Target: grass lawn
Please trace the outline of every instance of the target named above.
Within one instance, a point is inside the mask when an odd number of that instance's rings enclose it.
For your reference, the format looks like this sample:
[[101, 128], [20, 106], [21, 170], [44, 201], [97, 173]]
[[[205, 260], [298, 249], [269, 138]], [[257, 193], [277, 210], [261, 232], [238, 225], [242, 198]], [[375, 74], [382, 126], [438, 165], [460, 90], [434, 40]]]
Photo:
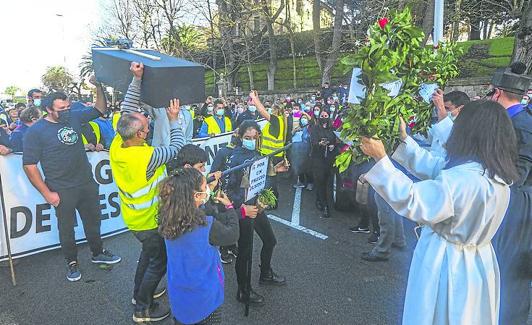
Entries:
[[[459, 43], [459, 46], [464, 49], [464, 55], [458, 64], [461, 72], [459, 78], [476, 77], [486, 77], [491, 75], [498, 68], [508, 66], [511, 60], [514, 44], [514, 37], [475, 41], [468, 41]], [[320, 86], [320, 73], [314, 56], [296, 58], [296, 70], [297, 88], [316, 88]], [[276, 81], [275, 85], [277, 90], [284, 90], [293, 89], [293, 66], [292, 59], [279, 59], [276, 74]], [[261, 90], [267, 89], [267, 75], [268, 63], [265, 61], [252, 65], [252, 69], [255, 88]], [[342, 81], [347, 82], [351, 73], [339, 64], [333, 68], [333, 83], [337, 83]], [[243, 89], [250, 89], [247, 67], [243, 66], [237, 74], [237, 84]], [[206, 71], [205, 79], [206, 87], [208, 93], [212, 92], [214, 80], [213, 71]]]

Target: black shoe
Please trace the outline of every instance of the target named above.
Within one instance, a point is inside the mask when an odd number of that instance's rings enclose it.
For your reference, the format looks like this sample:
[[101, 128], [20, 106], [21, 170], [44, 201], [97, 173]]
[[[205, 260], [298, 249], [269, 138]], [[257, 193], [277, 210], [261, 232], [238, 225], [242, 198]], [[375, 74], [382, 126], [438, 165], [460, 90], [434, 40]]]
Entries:
[[381, 257], [373, 255], [367, 252], [364, 253], [363, 252], [361, 258], [364, 260], [372, 262], [387, 261], [388, 261], [388, 258]]
[[[264, 297], [255, 292], [252, 288], [249, 295], [249, 303], [251, 304], [260, 305], [264, 303]], [[237, 291], [237, 298], [236, 296], [237, 301], [242, 302], [240, 303], [245, 303], [247, 298], [247, 294], [246, 294], [245, 290], [239, 288]]]
[[232, 255], [235, 259], [238, 255], [238, 248], [235, 246], [233, 247], [229, 249], [228, 248], [228, 253]]
[[377, 232], [373, 232], [371, 236], [368, 239], [368, 243], [372, 244], [376, 244], [377, 243], [379, 238], [379, 234]]
[[135, 323], [154, 322], [163, 320], [168, 317], [170, 313], [169, 309], [161, 307], [158, 303], [154, 302], [150, 308], [146, 310], [142, 311], [135, 311], [133, 315], [133, 320]]
[[221, 262], [224, 264], [231, 264], [233, 261], [234, 260], [233, 256], [229, 253], [227, 249], [223, 249], [222, 251], [221, 249], [220, 256]]
[[322, 203], [318, 200], [317, 199], [315, 205], [316, 207], [319, 211], [323, 211], [323, 207], [324, 208]]
[[326, 205], [323, 209], [322, 217], [325, 218], [330, 218], [331, 216], [329, 210], [329, 209]]
[[355, 227], [353, 227], [349, 228], [350, 231], [354, 233], [362, 233], [369, 234], [370, 232], [370, 231], [369, 227], [357, 226]]
[[277, 274], [270, 268], [268, 271], [262, 272], [261, 270], [261, 274], [259, 280], [259, 284], [264, 285], [270, 285], [281, 286], [286, 284], [286, 278]]
[[[153, 299], [157, 299], [161, 297], [166, 293], [167, 289], [165, 286], [164, 288], [156, 290], [153, 295]], [[136, 305], [136, 299], [134, 298], [132, 298], [131, 303], [134, 305]]]

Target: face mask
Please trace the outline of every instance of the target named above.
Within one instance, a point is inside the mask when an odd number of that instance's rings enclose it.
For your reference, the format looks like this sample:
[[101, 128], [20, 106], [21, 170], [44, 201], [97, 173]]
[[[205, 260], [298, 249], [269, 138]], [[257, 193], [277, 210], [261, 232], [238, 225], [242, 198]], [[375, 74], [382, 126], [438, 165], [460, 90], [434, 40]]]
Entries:
[[41, 105], [41, 99], [39, 98], [35, 99], [34, 98], [33, 102], [35, 106], [40, 107]]
[[248, 106], [248, 110], [251, 112], [255, 112], [256, 110], [256, 106]]
[[308, 119], [304, 118], [302, 118], [300, 119], [300, 123], [303, 127], [304, 126], [308, 125]]
[[267, 110], [269, 114], [272, 114], [272, 108], [268, 108]]
[[58, 119], [60, 123], [65, 124], [69, 124], [71, 119], [71, 114], [70, 109], [65, 110], [61, 111], [58, 114]]
[[225, 111], [222, 107], [221, 109], [217, 109], [216, 114], [218, 116], [223, 116], [225, 112]]
[[319, 120], [321, 125], [324, 125], [325, 127], [328, 126], [329, 120], [329, 118], [324, 117], [320, 117]]
[[315, 117], [319, 117], [320, 111], [314, 111], [314, 115]]
[[305, 112], [309, 112], [310, 111], [310, 107], [305, 106], [303, 109]]
[[311, 97], [312, 101], [315, 101], [316, 97], [314, 96]]
[[256, 149], [256, 140], [247, 139], [243, 139], [242, 142], [242, 146], [247, 149], [253, 151]]
[[243, 107], [239, 107], [238, 106], [237, 111], [239, 114], [243, 113], [244, 109]]
[[296, 118], [300, 118], [302, 114], [301, 111], [297, 110], [298, 111], [293, 111], [293, 116]]
[[528, 100], [526, 99], [522, 99], [521, 102], [522, 105], [528, 105]]
[[213, 106], [208, 106], [207, 109], [208, 112], [213, 112], [214, 108]]
[[328, 109], [332, 112], [333, 112], [337, 109], [333, 106], [332, 106]]
[[195, 192], [198, 194], [206, 194], [206, 197], [202, 199], [202, 204], [206, 204], [208, 201], [210, 197], [211, 191], [209, 186], [206, 186], [206, 191], [204, 192]]

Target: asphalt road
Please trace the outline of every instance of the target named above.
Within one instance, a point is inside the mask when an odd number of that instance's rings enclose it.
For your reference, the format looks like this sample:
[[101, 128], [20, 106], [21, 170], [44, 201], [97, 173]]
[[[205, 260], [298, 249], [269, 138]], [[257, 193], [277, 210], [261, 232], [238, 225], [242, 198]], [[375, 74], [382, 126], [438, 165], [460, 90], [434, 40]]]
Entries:
[[[360, 254], [371, 249], [372, 245], [366, 243], [369, 235], [352, 233], [347, 229], [358, 221], [357, 210], [347, 213], [333, 212], [332, 219], [322, 219], [314, 208], [314, 192], [303, 191], [299, 225], [328, 236], [325, 240], [273, 220], [273, 228], [278, 240], [272, 263], [274, 270], [286, 276], [288, 283], [285, 287], [264, 287], [258, 285], [260, 240], [256, 235], [252, 283], [256, 290], [266, 297], [265, 306], [251, 308], [249, 317], [244, 317], [244, 306], [235, 301], [236, 285], [234, 264], [225, 265], [226, 286], [223, 319], [225, 324], [400, 324], [408, 271], [415, 240], [412, 224], [404, 224], [409, 248], [404, 251], [395, 251], [388, 262], [370, 263], [360, 259]], [[78, 253], [83, 280], [72, 284], [65, 279], [66, 267], [61, 252], [56, 250], [21, 259], [16, 266], [18, 286], [11, 286], [8, 268], [0, 267], [0, 324], [132, 324], [133, 307], [130, 302], [135, 269], [140, 246], [130, 233], [126, 233], [105, 240], [105, 246], [122, 257], [122, 262], [110, 270], [102, 270], [90, 263], [88, 246], [82, 244]], [[295, 191], [284, 179], [279, 208], [269, 213], [291, 222]], [[171, 324], [169, 319], [158, 324]]]

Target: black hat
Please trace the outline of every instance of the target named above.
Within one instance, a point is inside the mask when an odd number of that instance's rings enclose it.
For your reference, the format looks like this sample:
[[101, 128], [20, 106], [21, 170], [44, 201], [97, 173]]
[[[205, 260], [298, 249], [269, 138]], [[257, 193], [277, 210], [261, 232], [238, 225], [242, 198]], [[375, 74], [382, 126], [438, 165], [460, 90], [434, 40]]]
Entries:
[[496, 87], [514, 93], [518, 94], [522, 94], [527, 92], [531, 84], [532, 78], [523, 74], [526, 70], [526, 66], [521, 62], [514, 62], [510, 67], [498, 69], [495, 73], [492, 78], [491, 84]]

